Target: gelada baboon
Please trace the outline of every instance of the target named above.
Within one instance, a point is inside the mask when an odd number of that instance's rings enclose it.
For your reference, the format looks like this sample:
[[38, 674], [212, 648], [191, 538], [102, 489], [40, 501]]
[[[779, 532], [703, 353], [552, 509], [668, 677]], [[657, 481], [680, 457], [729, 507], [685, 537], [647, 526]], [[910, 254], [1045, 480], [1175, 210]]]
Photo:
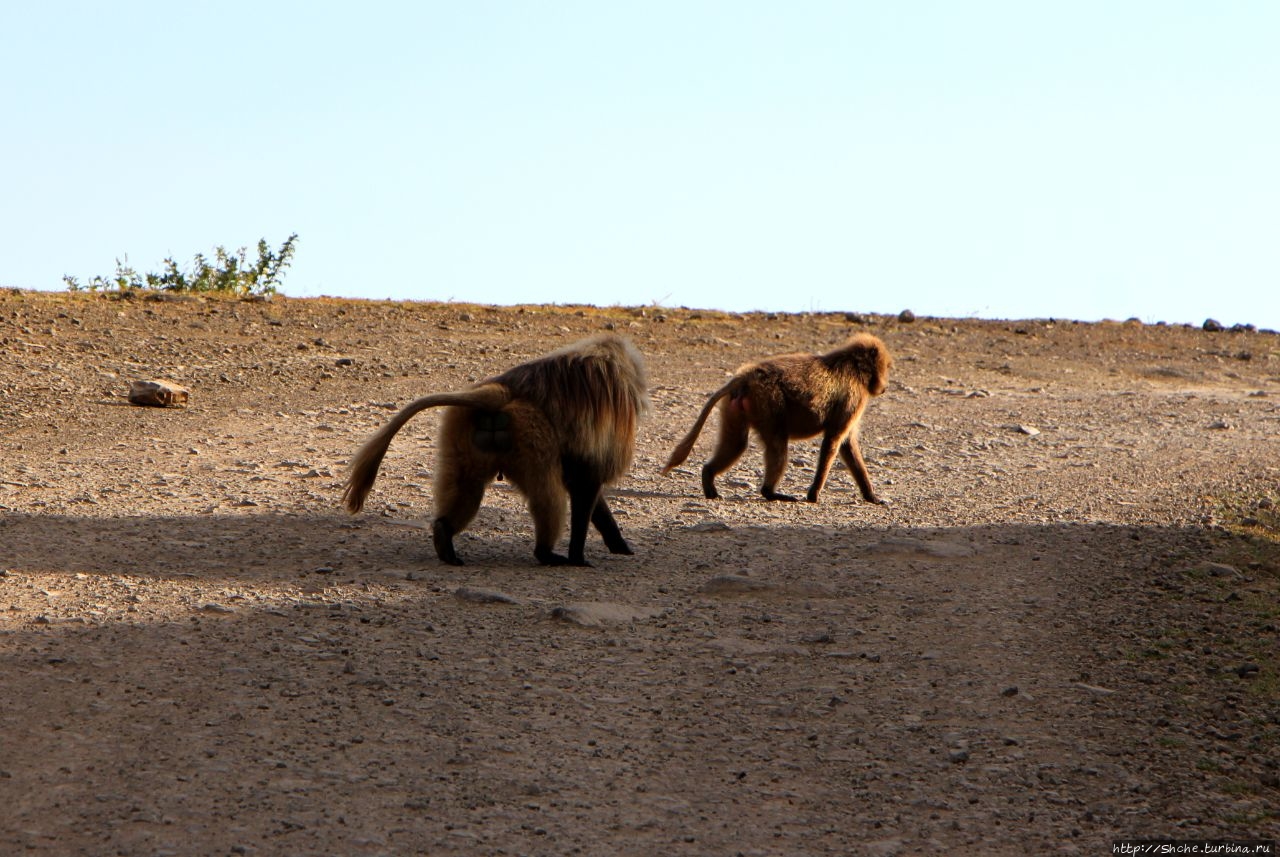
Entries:
[[[619, 479], [631, 463], [637, 420], [648, 408], [646, 372], [640, 354], [627, 340], [608, 334], [594, 336], [481, 382], [466, 391], [428, 395], [407, 405], [363, 446], [354, 457], [344, 495], [345, 508], [353, 514], [362, 508], [392, 438], [414, 415], [427, 408], [445, 406], [434, 481], [435, 511], [432, 542], [441, 561], [461, 566], [452, 538], [472, 522], [489, 482], [504, 475], [525, 497], [535, 525], [535, 556], [542, 565], [586, 565], [584, 546], [589, 522], [595, 525], [611, 553], [632, 554], [602, 494], [602, 487]], [[571, 507], [568, 557], [553, 552], [564, 525], [566, 493]]]
[[776, 491], [786, 468], [788, 441], [822, 435], [818, 460], [807, 500], [815, 503], [830, 471], [836, 449], [853, 475], [865, 500], [881, 503], [873, 490], [857, 439], [860, 419], [871, 397], [884, 393], [891, 359], [882, 341], [869, 334], [857, 334], [837, 349], [822, 355], [800, 353], [781, 355], [741, 366], [724, 386], [712, 394], [689, 433], [672, 452], [663, 473], [681, 464], [688, 456], [713, 407], [720, 401], [720, 436], [713, 456], [702, 468], [702, 487], [706, 498], [719, 498], [714, 478], [732, 466], [746, 450], [750, 428], [754, 428], [764, 445], [765, 471], [761, 492], [766, 499], [792, 501], [797, 498]]

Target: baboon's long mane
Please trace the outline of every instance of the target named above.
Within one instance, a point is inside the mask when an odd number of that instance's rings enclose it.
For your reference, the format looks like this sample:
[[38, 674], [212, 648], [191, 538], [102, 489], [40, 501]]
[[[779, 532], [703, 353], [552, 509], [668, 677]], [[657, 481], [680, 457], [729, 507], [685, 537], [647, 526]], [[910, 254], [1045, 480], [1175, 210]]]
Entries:
[[567, 451], [596, 466], [604, 482], [616, 481], [630, 464], [638, 420], [648, 409], [647, 379], [642, 357], [628, 341], [610, 334], [603, 334], [576, 343], [546, 356], [515, 367], [489, 380], [506, 386], [514, 396], [534, 403], [563, 430]]

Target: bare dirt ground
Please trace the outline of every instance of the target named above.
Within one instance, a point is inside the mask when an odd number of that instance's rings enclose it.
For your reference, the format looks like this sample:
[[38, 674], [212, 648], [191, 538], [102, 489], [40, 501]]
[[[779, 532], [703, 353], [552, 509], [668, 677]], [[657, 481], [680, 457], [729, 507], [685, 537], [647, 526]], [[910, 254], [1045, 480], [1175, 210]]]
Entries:
[[[3, 292], [0, 310], [0, 853], [73, 855], [478, 854], [1106, 854], [1117, 837], [1280, 838], [1280, 518], [1280, 335], [1126, 323], [956, 321], [828, 314], [738, 316], [673, 309], [518, 308], [338, 301], [121, 300], [105, 296]], [[429, 518], [436, 414], [422, 414], [394, 442], [367, 512], [352, 518], [338, 509], [346, 459], [399, 406], [424, 393], [454, 389], [607, 327], [629, 335], [649, 359], [654, 410], [642, 427], [634, 466], [611, 500], [636, 556], [612, 556], [592, 537], [589, 569], [537, 567], [531, 525], [518, 496], [500, 482], [458, 547], [464, 568], [440, 565], [421, 526]], [[857, 329], [877, 333], [897, 357], [889, 391], [869, 408], [861, 433], [873, 481], [889, 506], [866, 505], [839, 464], [820, 504], [768, 504], [758, 494], [758, 446], [721, 483], [724, 500], [703, 500], [696, 477], [715, 431], [706, 432], [686, 467], [665, 478], [658, 469], [709, 393], [741, 362], [786, 350], [825, 350]], [[130, 380], [169, 377], [193, 390], [188, 408], [154, 409], [125, 402]], [[815, 445], [796, 443], [785, 488], [804, 494]]]

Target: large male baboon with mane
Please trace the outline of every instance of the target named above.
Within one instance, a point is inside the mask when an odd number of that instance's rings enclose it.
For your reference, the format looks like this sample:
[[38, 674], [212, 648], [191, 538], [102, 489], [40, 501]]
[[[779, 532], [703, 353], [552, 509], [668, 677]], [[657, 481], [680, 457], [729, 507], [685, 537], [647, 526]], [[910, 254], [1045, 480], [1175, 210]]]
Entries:
[[[611, 553], [632, 554], [602, 494], [602, 487], [618, 480], [630, 465], [638, 419], [648, 410], [646, 371], [640, 354], [626, 339], [610, 334], [594, 336], [480, 382], [467, 391], [428, 395], [407, 405], [368, 441], [353, 458], [343, 501], [352, 514], [360, 510], [375, 480], [381, 462], [393, 437], [414, 415], [427, 408], [445, 406], [434, 483], [435, 505], [432, 542], [441, 561], [461, 566], [452, 539], [474, 519], [487, 485], [502, 474], [525, 496], [535, 527], [535, 556], [542, 565], [588, 565], [583, 551], [589, 522], [594, 524]], [[570, 508], [570, 535], [568, 557], [553, 552], [564, 525], [566, 493]]]

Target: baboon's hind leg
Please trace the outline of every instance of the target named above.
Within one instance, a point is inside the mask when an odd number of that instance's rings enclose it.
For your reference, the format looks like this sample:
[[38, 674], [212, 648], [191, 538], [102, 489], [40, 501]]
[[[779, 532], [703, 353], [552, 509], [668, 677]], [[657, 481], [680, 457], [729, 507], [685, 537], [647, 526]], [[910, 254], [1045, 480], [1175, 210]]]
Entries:
[[715, 478], [734, 465], [746, 450], [749, 438], [749, 424], [741, 411], [730, 403], [726, 402], [720, 406], [720, 424], [717, 444], [712, 456], [703, 466], [701, 473], [704, 496], [709, 499], [718, 499], [720, 495], [715, 485]]
[[830, 470], [834, 462], [838, 446], [842, 446], [841, 434], [832, 432], [824, 434], [821, 442], [813, 480], [806, 496], [807, 501], [813, 503], [818, 502], [819, 494], [827, 481]]
[[771, 431], [761, 431], [760, 436], [764, 444], [765, 474], [760, 493], [768, 500], [795, 502], [797, 497], [777, 492], [776, 488], [785, 473], [787, 466], [788, 439], [785, 428], [781, 428]]
[[441, 439], [435, 477], [433, 481], [436, 512], [432, 527], [433, 543], [439, 559], [447, 564], [458, 566], [463, 564], [454, 547], [453, 537], [465, 529], [474, 518], [480, 506], [487, 485], [497, 472], [497, 462], [492, 457], [474, 450], [469, 434], [472, 430], [469, 411], [461, 408], [450, 408], [445, 413], [441, 426]]
[[570, 559], [553, 551], [564, 526], [564, 487], [561, 481], [552, 474], [540, 474], [540, 478], [522, 478], [518, 486], [526, 496], [528, 508], [533, 519], [535, 531], [535, 557], [541, 565], [555, 566], [568, 564]]
[[457, 554], [453, 542], [453, 537], [457, 531], [451, 526], [446, 518], [438, 517], [432, 523], [433, 544], [439, 559], [444, 563], [455, 566], [460, 566], [464, 564]]
[[442, 480], [438, 479], [436, 484], [437, 496], [436, 502], [437, 512], [432, 526], [433, 542], [438, 558], [447, 564], [458, 566], [463, 565], [454, 548], [453, 537], [464, 529], [474, 519], [482, 500], [487, 481], [485, 476], [470, 473], [457, 475], [452, 483], [442, 489]]
[[507, 406], [512, 418], [512, 449], [501, 457], [501, 469], [511, 483], [524, 495], [528, 509], [533, 520], [535, 537], [534, 554], [539, 564], [551, 566], [568, 564], [569, 558], [554, 551], [564, 527], [566, 487], [564, 481], [564, 472], [553, 428], [545, 414], [529, 403], [516, 401]]

